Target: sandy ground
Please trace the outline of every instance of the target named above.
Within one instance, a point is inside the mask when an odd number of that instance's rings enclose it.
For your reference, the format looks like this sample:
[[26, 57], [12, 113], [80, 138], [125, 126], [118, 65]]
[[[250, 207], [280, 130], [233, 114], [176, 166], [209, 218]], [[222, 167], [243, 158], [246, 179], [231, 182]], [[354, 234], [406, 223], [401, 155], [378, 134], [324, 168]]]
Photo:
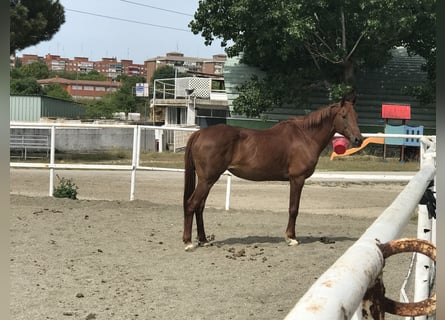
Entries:
[[[128, 201], [130, 193], [130, 174], [126, 172], [64, 170], [55, 172], [62, 177], [71, 178], [79, 188], [78, 200], [48, 198], [49, 175], [47, 170], [27, 169], [11, 169], [10, 180], [11, 206], [11, 319], [235, 319], [283, 319], [298, 300], [318, 277], [354, 242], [403, 189], [405, 183], [362, 183], [310, 182], [304, 187], [297, 225], [297, 236], [301, 244], [296, 247], [288, 247], [282, 238], [287, 220], [288, 184], [275, 182], [261, 183], [233, 179], [230, 211], [224, 210], [226, 185], [224, 176], [211, 191], [204, 216], [207, 234], [215, 238], [213, 245], [190, 253], [184, 251], [182, 240], [182, 173], [170, 172], [137, 172], [134, 201]], [[389, 298], [397, 299], [411, 254], [390, 257], [384, 270], [384, 279]], [[415, 236], [416, 223], [413, 219], [402, 236]]]

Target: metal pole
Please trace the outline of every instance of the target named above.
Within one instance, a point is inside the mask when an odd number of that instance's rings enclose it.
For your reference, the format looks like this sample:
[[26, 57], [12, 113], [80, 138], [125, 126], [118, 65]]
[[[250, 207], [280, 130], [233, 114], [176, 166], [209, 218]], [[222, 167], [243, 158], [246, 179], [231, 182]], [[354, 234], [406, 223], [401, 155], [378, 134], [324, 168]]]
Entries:
[[50, 172], [49, 191], [49, 196], [51, 197], [53, 196], [54, 186], [54, 173], [55, 153], [55, 125], [51, 126], [51, 137], [50, 156], [50, 166], [49, 164]]
[[133, 131], [134, 131], [133, 135], [132, 166], [131, 176], [130, 193], [130, 201], [134, 201], [135, 186], [136, 170], [139, 164], [140, 141], [140, 130], [139, 126], [136, 126]]
[[163, 140], [164, 130], [160, 129], [159, 139], [158, 152], [161, 153], [163, 152]]
[[[415, 279], [414, 294], [414, 301], [421, 301], [427, 299], [429, 296], [429, 290], [430, 280], [429, 282], [431, 267], [431, 262], [430, 258], [422, 254], [416, 253]], [[431, 241], [432, 223], [431, 219], [428, 219], [428, 212], [425, 205], [418, 205], [418, 223], [417, 238], [423, 240]], [[425, 320], [428, 318], [425, 316], [418, 316], [415, 320]]]
[[230, 198], [231, 186], [232, 174], [228, 173], [227, 176], [226, 194], [225, 206], [225, 210], [229, 210], [230, 206]]

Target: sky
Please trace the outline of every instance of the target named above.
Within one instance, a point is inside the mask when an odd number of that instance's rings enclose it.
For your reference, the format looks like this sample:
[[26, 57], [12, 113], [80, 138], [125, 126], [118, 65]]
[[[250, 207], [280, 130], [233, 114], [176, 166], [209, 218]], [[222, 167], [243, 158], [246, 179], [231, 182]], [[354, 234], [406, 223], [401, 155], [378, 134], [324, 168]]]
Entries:
[[87, 57], [93, 61], [100, 60], [104, 57], [115, 57], [119, 60], [124, 59], [130, 59], [135, 63], [142, 64], [145, 60], [159, 56], [164, 56], [168, 52], [180, 52], [189, 57], [210, 58], [215, 54], [225, 53], [218, 40], [213, 42], [211, 46], [206, 46], [201, 35], [194, 35], [187, 26], [192, 19], [198, 5], [199, 0], [74, 0], [59, 0], [65, 9], [65, 22], [51, 40], [43, 42], [20, 51], [16, 54], [19, 58], [24, 54], [36, 54], [40, 56], [44, 56], [49, 53], [71, 59], [75, 57]]

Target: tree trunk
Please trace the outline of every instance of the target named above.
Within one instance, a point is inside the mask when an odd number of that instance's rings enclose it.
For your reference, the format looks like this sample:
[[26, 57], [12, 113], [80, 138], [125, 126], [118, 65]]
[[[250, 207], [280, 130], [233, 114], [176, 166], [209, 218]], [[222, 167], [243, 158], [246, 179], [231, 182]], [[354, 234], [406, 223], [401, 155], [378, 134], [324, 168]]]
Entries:
[[354, 68], [353, 63], [351, 60], [347, 60], [343, 63], [344, 71], [344, 79], [345, 83], [350, 85], [353, 84], [354, 80]]

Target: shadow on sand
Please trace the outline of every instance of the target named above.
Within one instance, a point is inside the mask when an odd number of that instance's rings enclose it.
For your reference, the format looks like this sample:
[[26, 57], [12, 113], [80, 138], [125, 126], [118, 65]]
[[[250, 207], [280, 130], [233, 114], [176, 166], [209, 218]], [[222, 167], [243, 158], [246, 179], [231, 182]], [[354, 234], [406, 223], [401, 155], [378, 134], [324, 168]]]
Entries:
[[[271, 244], [284, 243], [285, 241], [284, 237], [260, 236], [249, 236], [245, 237], [235, 237], [217, 241], [211, 241], [211, 245], [228, 245], [241, 244], [245, 245], [262, 244]], [[297, 237], [298, 242], [301, 244], [308, 244], [317, 242], [321, 242], [325, 244], [332, 244], [336, 242], [341, 242], [346, 241], [355, 242], [358, 238], [347, 237], [339, 236], [328, 237], [324, 236], [319, 237], [309, 236], [303, 236], [301, 237]]]

